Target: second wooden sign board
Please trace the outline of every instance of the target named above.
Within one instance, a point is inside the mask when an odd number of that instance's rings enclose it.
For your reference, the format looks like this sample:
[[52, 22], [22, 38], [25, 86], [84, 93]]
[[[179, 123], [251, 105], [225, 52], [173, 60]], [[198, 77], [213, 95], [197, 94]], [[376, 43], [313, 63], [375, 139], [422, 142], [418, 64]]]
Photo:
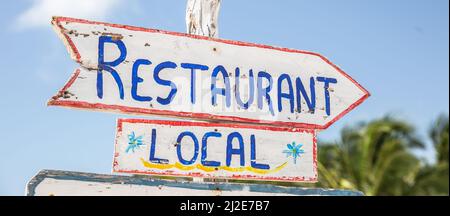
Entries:
[[196, 177], [210, 178], [245, 179], [279, 181], [316, 182], [317, 178], [316, 140], [314, 130], [288, 129], [263, 126], [238, 126], [230, 124], [202, 123], [196, 122], [162, 121], [135, 119], [119, 119], [117, 129], [113, 172]]

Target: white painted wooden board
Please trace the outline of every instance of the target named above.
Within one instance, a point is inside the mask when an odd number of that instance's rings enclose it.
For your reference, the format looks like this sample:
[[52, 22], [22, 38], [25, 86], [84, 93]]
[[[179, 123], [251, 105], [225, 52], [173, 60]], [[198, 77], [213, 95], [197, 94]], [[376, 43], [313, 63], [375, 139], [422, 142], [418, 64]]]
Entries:
[[[184, 196], [188, 194], [194, 196], [240, 196], [244, 195], [251, 196], [293, 196], [290, 194], [256, 192], [240, 191], [224, 191], [214, 190], [194, 189], [179, 187], [167, 187], [159, 185], [144, 185], [122, 184], [116, 184], [109, 182], [82, 181], [74, 180], [45, 178], [36, 189], [36, 196], [88, 196], [92, 195], [111, 196]], [[189, 183], [185, 183], [187, 187]]]
[[289, 129], [261, 126], [248, 126], [227, 124], [171, 121], [161, 121], [137, 119], [119, 119], [118, 123], [113, 168], [113, 172], [124, 173], [160, 175], [234, 179], [245, 179], [273, 181], [317, 182], [316, 140], [314, 130]]
[[52, 22], [56, 31], [67, 47], [71, 55], [81, 66], [65, 86], [49, 101], [47, 105], [144, 115], [162, 115], [197, 119], [216, 120], [266, 124], [282, 127], [298, 127], [312, 129], [324, 129], [364, 101], [370, 95], [367, 91], [343, 71], [320, 54], [309, 52], [205, 37], [115, 24], [103, 23], [63, 17], [55, 17]]
[[225, 183], [196, 183], [184, 181], [164, 180], [141, 176], [136, 176], [132, 177], [128, 176], [109, 175], [66, 171], [50, 170], [43, 170], [31, 179], [26, 188], [26, 195], [29, 196], [187, 196], [286, 196], [296, 196], [300, 195], [309, 196], [356, 196], [360, 196], [362, 193], [355, 191], [314, 188], [284, 187], [271, 185], [251, 184]]

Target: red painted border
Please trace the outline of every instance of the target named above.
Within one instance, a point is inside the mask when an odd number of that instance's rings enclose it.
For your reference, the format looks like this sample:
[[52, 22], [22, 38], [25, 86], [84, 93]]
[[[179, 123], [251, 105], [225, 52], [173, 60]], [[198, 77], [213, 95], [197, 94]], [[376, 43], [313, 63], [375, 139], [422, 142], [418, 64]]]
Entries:
[[[162, 110], [137, 108], [133, 108], [124, 106], [110, 105], [98, 103], [91, 103], [65, 100], [65, 101], [52, 100], [48, 102], [48, 105], [100, 110], [108, 110], [131, 114], [141, 114], [160, 115], [178, 117], [188, 117], [194, 119], [212, 120], [235, 121], [243, 123], [270, 124], [285, 127], [290, 127], [314, 129], [325, 129], [359, 105], [370, 96], [370, 93], [341, 69], [326, 58], [319, 54], [311, 52], [256, 44], [243, 42], [220, 39], [174, 32], [123, 25], [106, 23], [66, 17], [54, 17], [52, 23], [57, 26], [67, 43], [76, 61], [79, 63], [81, 62], [81, 56], [70, 37], [66, 33], [60, 22], [71, 22], [87, 24], [102, 25], [111, 27], [143, 32], [157, 33], [211, 41], [239, 46], [254, 47], [274, 50], [292, 53], [298, 53], [316, 56], [320, 58], [335, 69], [358, 87], [359, 89], [365, 93], [362, 97], [330, 121], [324, 125], [277, 121], [270, 121], [251, 119], [239, 117], [223, 116], [203, 113], [178, 112]], [[65, 88], [70, 86], [73, 83], [68, 83]]]
[[[246, 180], [273, 181], [292, 182], [305, 182], [314, 183], [318, 181], [317, 156], [317, 142], [315, 130], [294, 128], [284, 128], [260, 125], [247, 125], [239, 124], [217, 123], [198, 122], [176, 121], [159, 120], [139, 119], [118, 119], [117, 122], [116, 138], [115, 142], [113, 164], [113, 172], [121, 173], [138, 174], [160, 175], [165, 176], [186, 177], [215, 178], [225, 179]], [[159, 125], [182, 126], [211, 127], [241, 128], [248, 129], [293, 132], [299, 132], [313, 134], [313, 166], [314, 178], [298, 176], [300, 177], [264, 177], [252, 175], [241, 175], [235, 174], [230, 177], [222, 176], [217, 176], [196, 172], [192, 172], [185, 174], [176, 173], [173, 171], [163, 171], [159, 172], [155, 171], [123, 170], [117, 168], [118, 163], [116, 159], [119, 155], [117, 150], [118, 144], [118, 136], [122, 133], [123, 123], [134, 123], [155, 124]]]

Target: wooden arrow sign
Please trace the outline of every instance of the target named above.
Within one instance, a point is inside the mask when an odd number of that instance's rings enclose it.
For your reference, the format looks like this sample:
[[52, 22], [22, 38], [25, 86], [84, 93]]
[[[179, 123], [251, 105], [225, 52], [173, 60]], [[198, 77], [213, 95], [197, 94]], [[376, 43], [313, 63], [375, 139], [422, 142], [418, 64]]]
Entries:
[[324, 129], [364, 101], [370, 95], [367, 91], [342, 70], [321, 55], [316, 53], [205, 37], [122, 25], [103, 23], [63, 17], [55, 17], [52, 22], [55, 29], [66, 45], [73, 59], [81, 65], [66, 85], [49, 101], [47, 105], [144, 115], [161, 115], [196, 119], [215, 120], [265, 124], [282, 127], [298, 127], [312, 129]]
[[276, 127], [194, 122], [166, 121], [161, 121], [137, 119], [119, 119], [118, 122], [113, 171], [121, 173], [143, 174], [213, 178], [260, 180], [270, 181], [317, 182], [316, 138], [313, 130], [290, 129]]

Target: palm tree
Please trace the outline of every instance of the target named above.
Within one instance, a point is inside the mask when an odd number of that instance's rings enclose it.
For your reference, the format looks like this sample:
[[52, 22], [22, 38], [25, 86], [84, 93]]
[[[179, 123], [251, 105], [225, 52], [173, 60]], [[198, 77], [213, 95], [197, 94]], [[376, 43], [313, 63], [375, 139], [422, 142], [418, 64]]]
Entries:
[[449, 195], [449, 126], [449, 120], [447, 116], [441, 115], [434, 123], [429, 132], [429, 135], [433, 143], [434, 148], [436, 153], [436, 162], [433, 164], [426, 164], [420, 169], [415, 178], [415, 184], [413, 188], [409, 192], [408, 190], [408, 195]]
[[437, 163], [444, 163], [448, 164], [449, 160], [449, 120], [448, 116], [442, 115], [435, 121], [435, 122], [429, 133], [435, 147], [437, 155]]
[[424, 148], [424, 145], [416, 136], [414, 127], [407, 123], [387, 116], [381, 119], [373, 121], [369, 123], [362, 123], [352, 127], [343, 128], [341, 135], [341, 140], [333, 144], [322, 144], [319, 148], [319, 152], [318, 156], [319, 162], [319, 186], [323, 187], [353, 189], [359, 190], [363, 192], [367, 195], [402, 195], [407, 190], [413, 186], [416, 175], [421, 167], [421, 163], [411, 151], [418, 148]]

